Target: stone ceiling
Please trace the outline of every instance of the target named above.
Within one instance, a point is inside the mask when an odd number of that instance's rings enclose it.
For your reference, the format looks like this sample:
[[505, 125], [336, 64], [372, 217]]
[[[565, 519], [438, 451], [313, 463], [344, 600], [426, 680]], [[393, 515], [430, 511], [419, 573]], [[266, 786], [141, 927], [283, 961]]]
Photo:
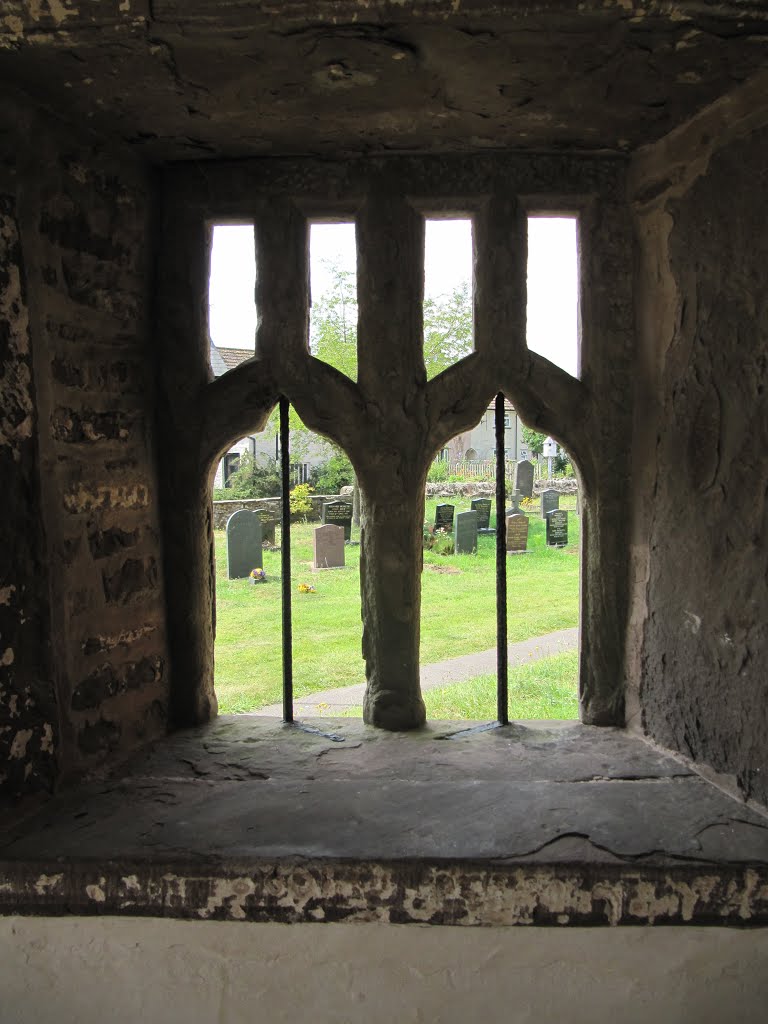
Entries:
[[126, 140], [151, 161], [263, 155], [514, 148], [622, 152], [659, 137], [768, 64], [768, 3], [764, 0], [583, 0], [409, 0], [36, 0], [4, 0], [0, 5], [0, 76], [48, 106], [102, 134]]

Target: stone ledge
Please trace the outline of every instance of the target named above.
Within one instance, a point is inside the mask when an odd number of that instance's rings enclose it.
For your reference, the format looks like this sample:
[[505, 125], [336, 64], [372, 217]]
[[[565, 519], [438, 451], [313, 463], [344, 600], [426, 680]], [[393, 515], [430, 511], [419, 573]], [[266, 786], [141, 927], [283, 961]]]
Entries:
[[74, 791], [0, 837], [0, 912], [5, 914], [76, 915], [103, 914], [281, 922], [344, 921], [469, 925], [540, 925], [695, 924], [749, 926], [768, 924], [768, 821], [695, 775], [685, 766], [621, 731], [550, 722], [470, 729], [461, 723], [437, 723], [414, 735], [381, 734], [353, 720], [314, 720], [309, 727], [289, 726], [253, 716], [235, 716], [173, 737], [137, 756], [125, 772]]

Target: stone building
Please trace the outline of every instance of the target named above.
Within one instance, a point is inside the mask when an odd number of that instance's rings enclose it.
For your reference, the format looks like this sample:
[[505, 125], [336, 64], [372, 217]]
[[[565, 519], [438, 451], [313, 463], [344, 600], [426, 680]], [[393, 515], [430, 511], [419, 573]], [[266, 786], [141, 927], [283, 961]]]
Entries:
[[[0, 846], [0, 1020], [360, 1020], [431, 1020], [706, 1021], [764, 1019], [768, 948], [768, 590], [768, 299], [768, 12], [762, 0], [467, 0], [226, 2], [206, 0], [5, 0], [0, 10], [0, 480], [3, 498], [0, 594], [0, 788], [7, 803]], [[427, 725], [418, 685], [420, 551], [425, 471], [446, 440], [476, 423], [500, 391], [532, 426], [564, 443], [579, 467], [582, 514], [580, 725], [475, 730]], [[282, 394], [311, 428], [347, 449], [364, 493], [361, 589], [368, 688], [364, 719], [329, 733], [215, 718], [210, 483], [215, 465], [234, 440], [259, 430]], [[573, 379], [525, 347], [526, 216], [563, 210], [579, 217], [581, 373]], [[420, 335], [424, 215], [468, 214], [475, 225], [475, 353], [427, 383]], [[359, 379], [355, 384], [307, 354], [307, 222], [342, 217], [358, 225]], [[205, 319], [210, 224], [254, 222], [258, 268], [256, 360], [213, 379]]]
[[[494, 403], [491, 403], [477, 424], [449, 440], [441, 455], [452, 462], [462, 460], [473, 461], [486, 461], [495, 459], [495, 420]], [[530, 457], [522, 433], [522, 423], [510, 401], [505, 398], [504, 429], [505, 457], [512, 461]]]

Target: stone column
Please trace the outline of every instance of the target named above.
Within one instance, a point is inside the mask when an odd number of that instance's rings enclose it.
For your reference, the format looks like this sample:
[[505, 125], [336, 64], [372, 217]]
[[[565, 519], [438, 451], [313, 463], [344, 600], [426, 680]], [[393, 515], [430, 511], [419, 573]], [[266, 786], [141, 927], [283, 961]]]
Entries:
[[420, 588], [424, 486], [428, 461], [426, 387], [422, 335], [423, 259], [424, 220], [400, 195], [384, 190], [373, 192], [359, 211], [357, 222], [359, 317], [358, 344], [359, 386], [363, 403], [362, 429], [365, 458], [357, 460], [362, 499], [361, 536], [361, 595], [364, 626], [363, 645], [368, 684], [364, 705], [365, 722], [393, 730], [421, 727], [426, 717], [419, 686]]
[[366, 664], [367, 686], [364, 703], [363, 717], [365, 723], [392, 730], [402, 730], [420, 727], [427, 718], [419, 684], [420, 622], [422, 551], [422, 529], [424, 509], [424, 482], [421, 478], [391, 494], [371, 483], [362, 482], [361, 553], [360, 573], [363, 628], [363, 653]]

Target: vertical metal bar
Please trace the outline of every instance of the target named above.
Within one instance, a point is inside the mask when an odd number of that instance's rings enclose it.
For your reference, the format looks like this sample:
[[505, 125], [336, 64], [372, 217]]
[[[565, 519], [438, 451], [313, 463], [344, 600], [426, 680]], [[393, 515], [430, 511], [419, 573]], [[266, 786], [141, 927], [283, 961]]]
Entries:
[[289, 400], [281, 395], [279, 406], [280, 420], [281, 493], [281, 563], [282, 585], [282, 666], [283, 688], [283, 720], [287, 723], [293, 722], [292, 626], [291, 603], [290, 537], [290, 487], [289, 472], [290, 462], [289, 439]]
[[507, 610], [506, 541], [505, 505], [505, 480], [506, 464], [505, 449], [504, 396], [500, 392], [495, 399], [496, 478], [496, 592], [497, 624], [497, 720], [502, 725], [508, 724], [508, 665]]

